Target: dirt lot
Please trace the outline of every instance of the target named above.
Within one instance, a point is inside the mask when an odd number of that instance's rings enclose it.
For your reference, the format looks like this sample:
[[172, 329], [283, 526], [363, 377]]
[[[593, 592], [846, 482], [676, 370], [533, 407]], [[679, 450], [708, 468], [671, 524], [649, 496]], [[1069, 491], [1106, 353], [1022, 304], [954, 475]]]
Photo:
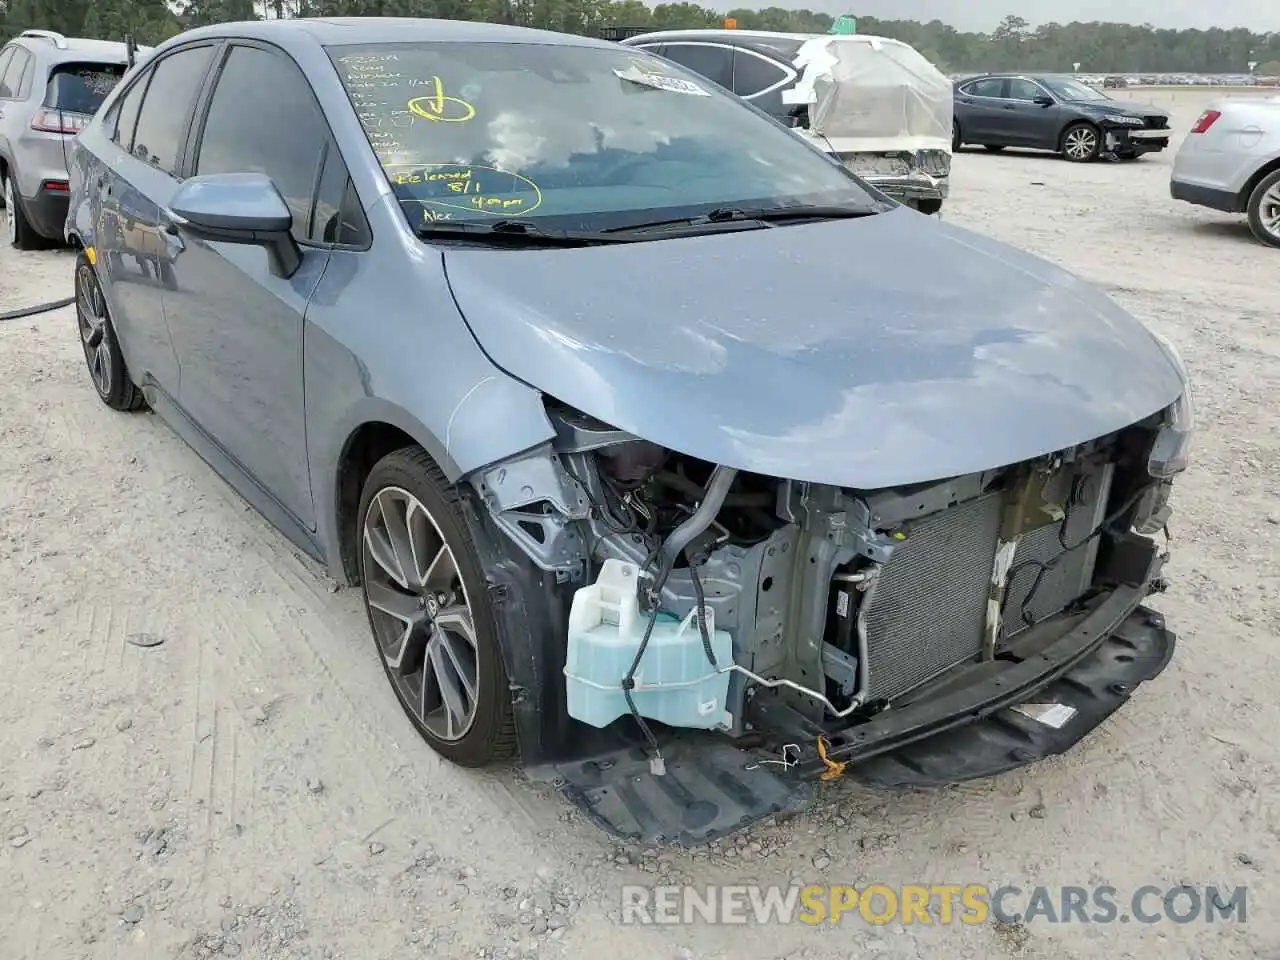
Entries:
[[[1182, 348], [1196, 384], [1201, 428], [1197, 464], [1177, 490], [1171, 591], [1158, 600], [1181, 639], [1174, 665], [1069, 756], [991, 781], [905, 796], [832, 788], [809, 815], [698, 853], [620, 850], [560, 800], [505, 771], [476, 776], [442, 764], [414, 734], [384, 685], [355, 592], [337, 589], [240, 501], [152, 415], [113, 415], [91, 393], [69, 310], [0, 325], [0, 947], [2, 960], [238, 956], [258, 958], [557, 957], [733, 958], [968, 957], [1280, 957], [1280, 773], [1277, 543], [1280, 538], [1280, 335], [1275, 326], [1280, 253], [1253, 243], [1242, 220], [1195, 209], [1168, 199], [1169, 155], [1124, 165], [1073, 166], [1048, 156], [971, 152], [957, 158], [949, 219], [1044, 255], [1094, 280]], [[847, 923], [839, 928], [624, 927], [616, 924], [620, 885], [661, 878], [701, 883], [865, 882], [1114, 885], [1122, 901], [1141, 885], [1248, 885], [1248, 922], [934, 927]], [[63, 252], [18, 255], [0, 250], [0, 310], [68, 294], [71, 258]], [[1194, 91], [1121, 94], [1173, 104], [1176, 129], [1187, 130], [1203, 103]], [[142, 634], [165, 641], [150, 648], [128, 642]]]

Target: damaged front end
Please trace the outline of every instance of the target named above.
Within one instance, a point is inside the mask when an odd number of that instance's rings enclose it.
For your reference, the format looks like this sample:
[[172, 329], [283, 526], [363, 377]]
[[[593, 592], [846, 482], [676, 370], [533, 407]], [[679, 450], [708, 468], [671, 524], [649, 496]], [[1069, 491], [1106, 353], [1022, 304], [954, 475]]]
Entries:
[[524, 761], [534, 777], [556, 782], [600, 824], [619, 836], [698, 843], [806, 802], [816, 773], [830, 779], [844, 773], [882, 784], [941, 784], [992, 774], [1069, 748], [1168, 663], [1175, 638], [1142, 600], [1162, 587], [1163, 552], [1149, 535], [1165, 530], [1171, 477], [1185, 466], [1191, 414], [1186, 397], [1169, 409], [1104, 438], [998, 469], [903, 488], [863, 491], [761, 476], [677, 454], [551, 402], [555, 441], [472, 476], [492, 596], [502, 627]]

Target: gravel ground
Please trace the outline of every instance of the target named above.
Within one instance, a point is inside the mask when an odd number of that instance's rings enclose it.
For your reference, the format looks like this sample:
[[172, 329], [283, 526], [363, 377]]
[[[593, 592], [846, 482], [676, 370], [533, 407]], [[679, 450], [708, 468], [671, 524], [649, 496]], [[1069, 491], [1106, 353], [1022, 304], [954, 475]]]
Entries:
[[[0, 325], [0, 663], [0, 955], [4, 960], [151, 957], [353, 958], [475, 957], [817, 958], [947, 956], [952, 957], [1280, 957], [1280, 928], [1272, 900], [1280, 870], [1277, 818], [1280, 710], [1275, 697], [1280, 490], [1280, 335], [1275, 330], [1278, 252], [1253, 243], [1242, 220], [1173, 203], [1166, 194], [1171, 154], [1128, 164], [1070, 165], [1045, 155], [967, 151], [956, 160], [948, 218], [1045, 256], [1087, 276], [1181, 347], [1196, 385], [1201, 425], [1197, 462], [1175, 495], [1173, 587], [1158, 603], [1181, 637], [1175, 663], [1068, 756], [986, 782], [901, 796], [832, 787], [809, 814], [697, 853], [620, 849], [556, 797], [503, 770], [478, 776], [443, 764], [417, 739], [384, 685], [355, 592], [337, 589], [246, 506], [153, 416], [111, 414], [90, 391], [69, 310]], [[1141, 885], [1249, 885], [1248, 923], [927, 926], [620, 927], [619, 886], [661, 878], [699, 883], [867, 882], [1114, 885], [1124, 898]], [[69, 293], [68, 253], [17, 254], [0, 250], [0, 311]], [[1176, 130], [1187, 129], [1202, 105], [1202, 93], [1129, 93], [1173, 105]]]

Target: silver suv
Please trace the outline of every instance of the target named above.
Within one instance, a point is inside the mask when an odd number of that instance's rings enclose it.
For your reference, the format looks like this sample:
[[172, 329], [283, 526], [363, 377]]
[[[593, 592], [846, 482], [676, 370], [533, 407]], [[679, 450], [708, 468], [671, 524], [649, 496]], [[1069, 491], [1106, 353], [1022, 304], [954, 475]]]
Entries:
[[0, 48], [0, 194], [6, 217], [6, 238], [9, 244], [22, 250], [45, 240], [62, 240], [69, 196], [67, 157], [72, 139], [83, 128], [127, 69], [128, 55], [125, 43], [65, 37], [52, 31], [28, 30]]

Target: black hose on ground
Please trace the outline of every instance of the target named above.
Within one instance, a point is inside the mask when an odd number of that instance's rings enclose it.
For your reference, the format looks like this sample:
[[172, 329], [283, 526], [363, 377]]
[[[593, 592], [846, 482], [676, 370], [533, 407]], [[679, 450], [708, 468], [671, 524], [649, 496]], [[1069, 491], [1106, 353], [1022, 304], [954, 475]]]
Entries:
[[0, 321], [15, 320], [57, 310], [71, 305], [76, 302], [76, 298], [72, 296], [60, 300], [43, 303], [18, 309], [18, 310], [0, 313]]

